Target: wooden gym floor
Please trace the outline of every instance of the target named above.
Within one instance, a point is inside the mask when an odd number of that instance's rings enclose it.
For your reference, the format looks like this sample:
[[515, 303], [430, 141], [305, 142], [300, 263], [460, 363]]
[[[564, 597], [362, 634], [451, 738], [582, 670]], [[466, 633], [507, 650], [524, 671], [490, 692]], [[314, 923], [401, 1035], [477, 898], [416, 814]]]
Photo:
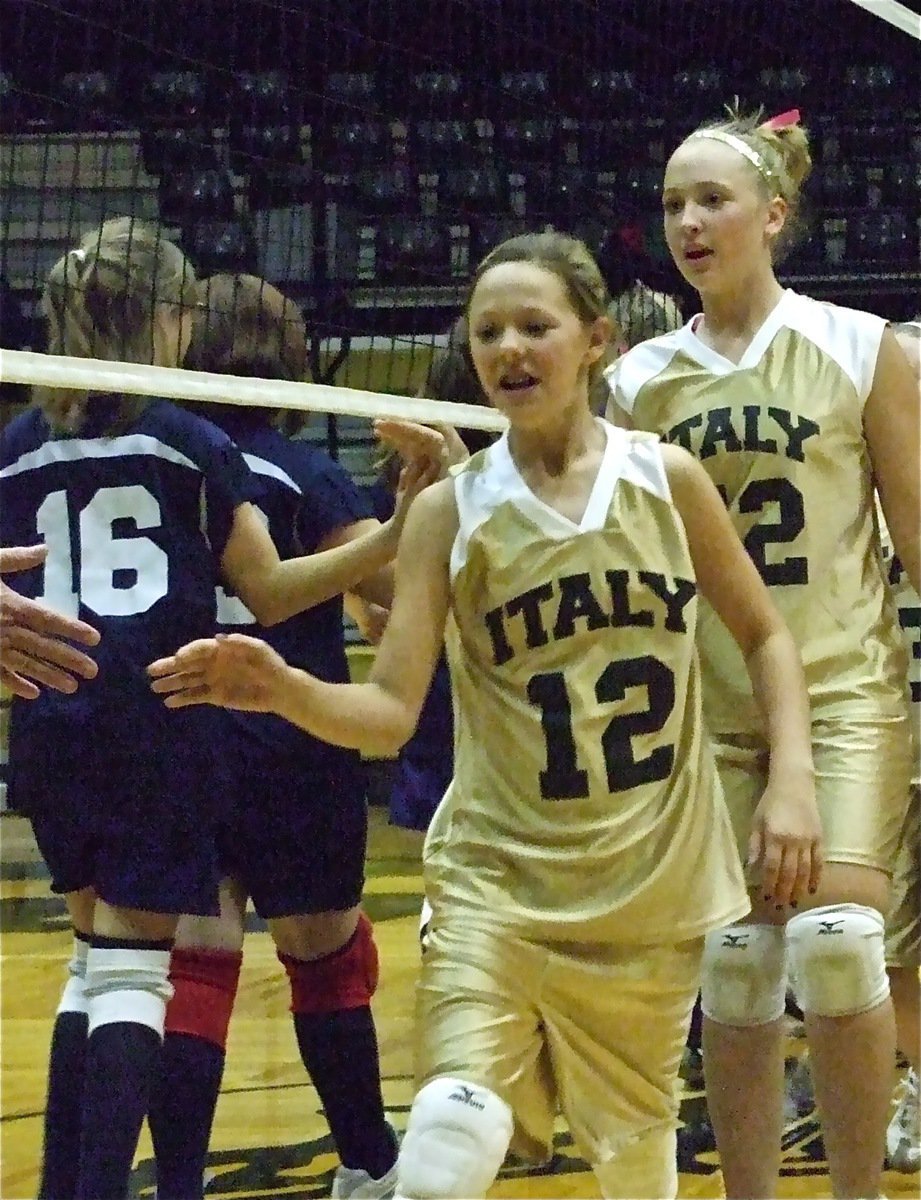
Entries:
[[[291, 1200], [328, 1196], [336, 1159], [315, 1093], [299, 1061], [288, 1011], [288, 987], [269, 938], [253, 917], [236, 1011], [231, 1028], [224, 1085], [217, 1112], [209, 1165], [214, 1177], [206, 1195], [216, 1198], [281, 1197]], [[36, 1195], [48, 1046], [71, 943], [62, 904], [51, 893], [26, 822], [7, 814], [0, 821], [0, 933], [2, 937], [2, 991], [0, 1065], [0, 1198], [22, 1200]], [[421, 901], [420, 836], [387, 826], [384, 811], [373, 807], [366, 906], [375, 924], [382, 965], [381, 984], [375, 1002], [386, 1101], [396, 1128], [403, 1130], [411, 1098], [412, 992], [418, 962], [417, 917]], [[508, 1166], [490, 1194], [496, 1197], [588, 1197], [597, 1195], [593, 1177], [560, 1126], [551, 1172], [536, 1173]], [[687, 1088], [682, 1108], [680, 1196], [714, 1198], [723, 1195], [718, 1163], [706, 1124], [700, 1091]], [[812, 1112], [791, 1120], [785, 1132], [781, 1197], [816, 1198], [829, 1195], [829, 1182], [819, 1130]], [[150, 1198], [155, 1177], [146, 1130], [138, 1155], [131, 1195]], [[883, 1188], [890, 1199], [919, 1196], [919, 1177], [887, 1172]], [[802, 1043], [790, 1039], [790, 1059], [799, 1054]]]

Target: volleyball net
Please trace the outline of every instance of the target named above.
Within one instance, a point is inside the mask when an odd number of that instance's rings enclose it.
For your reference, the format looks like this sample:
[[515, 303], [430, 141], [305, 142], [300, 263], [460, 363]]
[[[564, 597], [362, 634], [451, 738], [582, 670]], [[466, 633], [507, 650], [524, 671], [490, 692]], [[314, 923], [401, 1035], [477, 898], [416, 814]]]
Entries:
[[[659, 192], [667, 153], [698, 121], [719, 116], [728, 102], [775, 112], [798, 106], [812, 132], [818, 171], [806, 194], [807, 235], [784, 266], [787, 278], [818, 295], [908, 317], [919, 288], [918, 16], [897, 0], [587, 0], [565, 6], [534, 0], [328, 0], [238, 0], [73, 4], [49, 0], [5, 0], [0, 80], [0, 268], [3, 290], [0, 371], [5, 384], [24, 389], [53, 374], [71, 386], [131, 390], [154, 379], [169, 397], [284, 404], [318, 413], [313, 432], [360, 474], [365, 470], [368, 415], [447, 415], [410, 400], [423, 391], [431, 358], [459, 311], [466, 281], [485, 250], [507, 235], [550, 226], [581, 236], [598, 258], [612, 295], [623, 297], [640, 282], [688, 307], [693, 301], [669, 260], [661, 232]], [[253, 381], [225, 381], [211, 390], [196, 373], [150, 374], [143, 368], [42, 362], [45, 332], [38, 302], [49, 270], [88, 230], [115, 215], [155, 222], [185, 252], [199, 277], [245, 272], [272, 282], [294, 303], [307, 333], [306, 383], [257, 392]], [[654, 305], [643, 335], [659, 332], [670, 310]], [[498, 419], [482, 411], [459, 416], [479, 429]]]

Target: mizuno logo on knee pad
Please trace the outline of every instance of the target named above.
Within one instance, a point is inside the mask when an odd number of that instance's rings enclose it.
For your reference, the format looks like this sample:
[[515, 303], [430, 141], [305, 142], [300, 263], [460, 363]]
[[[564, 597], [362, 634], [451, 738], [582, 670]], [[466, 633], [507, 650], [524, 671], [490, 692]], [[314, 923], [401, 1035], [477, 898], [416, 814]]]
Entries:
[[722, 944], [724, 948], [737, 949], [743, 949], [747, 947], [749, 939], [748, 934], [740, 934], [726, 933], [723, 938]]
[[485, 1110], [485, 1102], [478, 1098], [477, 1092], [472, 1088], [459, 1084], [455, 1088], [448, 1097], [449, 1100], [458, 1102], [481, 1111]]
[[844, 920], [838, 920], [834, 921], [820, 921], [817, 936], [823, 936], [835, 934], [843, 934], [844, 930]]

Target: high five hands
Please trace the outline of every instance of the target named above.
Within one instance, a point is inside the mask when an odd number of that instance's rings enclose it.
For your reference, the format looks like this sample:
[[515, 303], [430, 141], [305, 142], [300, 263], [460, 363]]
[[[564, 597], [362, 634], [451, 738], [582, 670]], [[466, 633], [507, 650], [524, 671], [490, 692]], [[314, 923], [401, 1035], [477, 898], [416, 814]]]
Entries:
[[[81, 680], [93, 679], [98, 671], [94, 660], [68, 643], [77, 642], [90, 648], [99, 642], [99, 632], [83, 621], [61, 615], [43, 603], [20, 595], [0, 579], [0, 684], [22, 699], [32, 700], [38, 697], [42, 686], [68, 694], [75, 692]], [[0, 548], [0, 575], [28, 570], [41, 565], [47, 556], [47, 546]]]

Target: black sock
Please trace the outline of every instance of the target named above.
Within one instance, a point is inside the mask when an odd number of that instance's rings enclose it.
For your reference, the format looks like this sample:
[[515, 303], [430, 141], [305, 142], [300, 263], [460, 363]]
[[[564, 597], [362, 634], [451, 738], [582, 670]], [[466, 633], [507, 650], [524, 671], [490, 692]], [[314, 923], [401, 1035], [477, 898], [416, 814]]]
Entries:
[[225, 1052], [213, 1042], [198, 1036], [168, 1031], [164, 1039], [160, 1071], [152, 1098], [148, 1118], [156, 1159], [158, 1200], [197, 1200], [202, 1196], [204, 1172], [210, 1136], [224, 1068]]
[[148, 1108], [151, 1087], [158, 1068], [161, 1046], [160, 1034], [146, 1024], [124, 1021], [101, 1025], [90, 1034], [87, 1044], [79, 1177], [77, 1200], [124, 1200], [142, 1124]]
[[342, 1163], [346, 1167], [364, 1170], [377, 1180], [387, 1173], [395, 1162], [397, 1149], [393, 1132], [385, 1119], [380, 1083], [377, 1039], [370, 1007], [365, 1007], [322, 1014], [294, 1013], [294, 1023], [301, 1057], [319, 1095]]
[[81, 1120], [88, 1021], [86, 1012], [65, 1011], [57, 1014], [51, 1043], [47, 1099], [44, 1122], [44, 1145], [39, 1200], [74, 1200], [79, 1160]]

